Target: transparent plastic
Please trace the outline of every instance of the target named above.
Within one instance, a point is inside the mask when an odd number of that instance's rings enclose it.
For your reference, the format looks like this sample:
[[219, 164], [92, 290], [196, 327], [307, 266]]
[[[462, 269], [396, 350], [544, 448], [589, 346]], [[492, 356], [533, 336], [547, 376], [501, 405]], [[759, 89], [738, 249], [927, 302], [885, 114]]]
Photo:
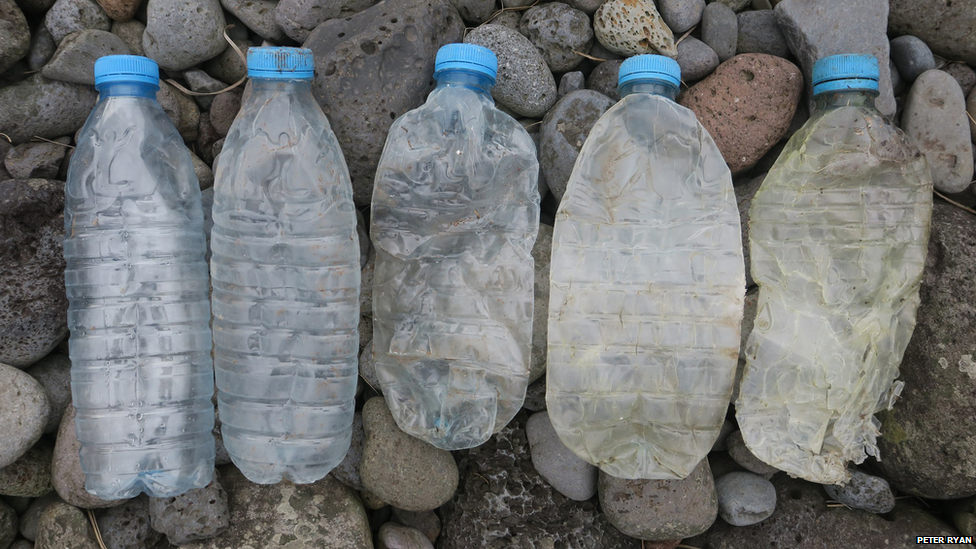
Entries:
[[212, 361], [206, 249], [200, 190], [189, 155], [177, 130], [156, 100], [156, 87], [148, 84], [101, 84], [99, 101], [79, 135], [65, 184], [65, 283], [69, 304], [71, 387], [87, 491], [105, 500], [128, 498], [144, 492], [154, 497], [170, 497], [210, 483], [215, 459]]
[[615, 477], [630, 479], [679, 479], [687, 477], [710, 450], [718, 435], [728, 408], [738, 356], [745, 283], [738, 211], [729, 170], [718, 148], [692, 112], [673, 101], [674, 87], [638, 81], [621, 87], [622, 99], [597, 121], [582, 148], [556, 216], [551, 267], [547, 386], [547, 406], [552, 423], [564, 444], [582, 458]]
[[322, 478], [341, 462], [350, 446], [358, 372], [360, 267], [356, 212], [346, 163], [328, 121], [313, 97], [309, 81], [252, 78], [240, 111], [227, 136], [215, 178], [211, 268], [213, 283], [215, 363], [219, 412], [224, 443], [235, 465], [254, 483], [269, 484], [285, 479], [306, 484]]
[[438, 85], [424, 105], [399, 117], [392, 126], [376, 174], [371, 214], [371, 238], [377, 252], [374, 279], [374, 355], [376, 371], [388, 404], [401, 430], [443, 449], [453, 450], [478, 446], [509, 422], [523, 403], [530, 368], [534, 289], [534, 263], [531, 254], [539, 224], [538, 163], [532, 139], [516, 120], [494, 108], [487, 77], [454, 70], [438, 74]]
[[847, 461], [862, 462], [867, 455], [879, 456], [876, 444], [880, 424], [872, 414], [891, 405], [903, 386], [896, 379], [899, 365], [914, 328], [920, 282], [926, 258], [932, 203], [932, 182], [923, 157], [900, 130], [888, 122], [874, 107], [873, 96], [859, 90], [819, 95], [810, 120], [794, 135], [766, 177], [751, 206], [750, 245], [753, 278], [760, 286], [756, 322], [745, 348], [747, 361], [736, 406], [738, 422], [746, 445], [761, 460], [792, 475], [819, 483], [839, 484], [848, 481]]

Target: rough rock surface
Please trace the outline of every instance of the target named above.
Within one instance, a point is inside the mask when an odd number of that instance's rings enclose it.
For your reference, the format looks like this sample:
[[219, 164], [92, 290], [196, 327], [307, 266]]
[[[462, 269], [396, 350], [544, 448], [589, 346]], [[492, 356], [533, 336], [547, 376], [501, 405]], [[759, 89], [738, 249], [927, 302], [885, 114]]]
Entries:
[[94, 86], [94, 64], [98, 58], [109, 55], [131, 54], [128, 47], [117, 35], [101, 30], [89, 29], [69, 35], [62, 40], [53, 56], [43, 68], [41, 74], [49, 79]]
[[203, 488], [191, 489], [179, 496], [166, 498], [151, 498], [148, 511], [151, 528], [167, 537], [170, 543], [177, 545], [184, 545], [193, 542], [213, 538], [227, 530], [230, 521], [227, 492], [224, 488], [219, 470], [215, 470], [213, 480]]
[[149, 0], [146, 28], [143, 38], [143, 47], [146, 55], [158, 63], [162, 69], [182, 70], [215, 57], [228, 46], [223, 37], [223, 31], [226, 24], [223, 10], [218, 0]]
[[65, 502], [76, 507], [93, 509], [114, 506], [122, 503], [126, 500], [105, 501], [87, 492], [84, 487], [85, 480], [80, 461], [80, 443], [77, 438], [75, 427], [75, 410], [73, 406], [69, 406], [65, 412], [58, 433], [51, 468], [52, 482], [57, 493]]
[[53, 491], [51, 480], [51, 466], [53, 454], [53, 445], [49, 439], [42, 439], [30, 449], [15, 462], [0, 469], [0, 495], [30, 498], [45, 496]]
[[644, 54], [658, 54], [674, 58], [677, 54], [672, 31], [664, 22], [651, 0], [608, 0], [594, 13], [593, 24], [595, 36], [604, 47], [617, 54], [625, 56]]
[[52, 139], [73, 133], [82, 126], [96, 103], [97, 93], [89, 86], [54, 81], [46, 78], [40, 74], [35, 74], [26, 80], [0, 89], [0, 129], [16, 144], [28, 141], [34, 136]]
[[596, 91], [590, 90], [578, 90], [563, 97], [545, 114], [540, 131], [539, 156], [540, 168], [546, 179], [549, 189], [557, 200], [561, 200], [579, 152], [594, 124], [615, 103], [612, 99]]
[[70, 34], [87, 29], [110, 30], [111, 20], [98, 4], [93, 0], [57, 0], [45, 16], [44, 23], [56, 43], [60, 43], [64, 38]]
[[931, 0], [890, 0], [889, 30], [894, 34], [911, 34], [921, 39], [937, 54], [946, 58], [964, 61], [972, 65], [976, 65], [976, 43], [973, 39], [973, 30], [976, 26], [976, 3], [963, 1]]
[[536, 381], [546, 373], [547, 356], [549, 295], [549, 280], [553, 227], [541, 222], [532, 252], [535, 270], [532, 349], [531, 367], [529, 377], [529, 383]]
[[29, 53], [31, 45], [31, 35], [26, 18], [16, 3], [12, 0], [0, 0], [0, 75]]
[[41, 515], [38, 526], [37, 538], [34, 545], [35, 549], [98, 549], [88, 519], [81, 510], [66, 503], [53, 503]]
[[276, 5], [274, 17], [277, 24], [289, 37], [298, 42], [304, 42], [315, 27], [330, 19], [348, 17], [375, 4], [377, 0], [280, 0]]

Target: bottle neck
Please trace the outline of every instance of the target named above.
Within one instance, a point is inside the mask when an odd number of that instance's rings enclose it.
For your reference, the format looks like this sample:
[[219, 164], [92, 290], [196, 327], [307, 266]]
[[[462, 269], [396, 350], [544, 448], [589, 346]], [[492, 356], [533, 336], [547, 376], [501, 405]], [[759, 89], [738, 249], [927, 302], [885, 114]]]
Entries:
[[490, 91], [493, 85], [492, 79], [482, 74], [474, 72], [462, 70], [445, 70], [435, 74], [435, 78], [437, 81], [437, 88], [453, 86], [469, 88], [490, 98]]
[[311, 91], [311, 80], [305, 79], [275, 79], [255, 77], [251, 77], [250, 84], [252, 92], [265, 91], [277, 92], [284, 91]]
[[674, 101], [676, 98], [678, 90], [674, 86], [657, 81], [641, 80], [635, 80], [624, 84], [618, 87], [618, 93], [621, 98], [636, 93], [642, 93], [662, 96]]
[[815, 110], [820, 111], [835, 108], [849, 106], [875, 109], [875, 99], [878, 95], [878, 91], [862, 90], [836, 90], [821, 93], [814, 96]]
[[145, 97], [155, 100], [160, 86], [139, 82], [110, 82], [97, 85], [96, 90], [100, 93], [100, 98], [117, 97]]

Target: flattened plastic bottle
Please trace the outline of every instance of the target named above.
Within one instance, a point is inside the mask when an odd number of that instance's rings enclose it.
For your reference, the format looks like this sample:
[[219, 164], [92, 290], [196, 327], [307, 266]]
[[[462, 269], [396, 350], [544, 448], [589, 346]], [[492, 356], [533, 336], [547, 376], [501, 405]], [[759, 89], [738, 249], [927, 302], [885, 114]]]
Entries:
[[619, 69], [621, 100], [598, 120], [582, 148], [556, 216], [551, 267], [547, 389], [548, 412], [561, 441], [583, 459], [615, 477], [631, 479], [681, 479], [690, 474], [716, 441], [728, 407], [737, 360], [745, 283], [738, 212], [729, 171], [719, 149], [691, 111], [673, 102], [680, 80], [678, 64], [667, 57], [645, 55], [628, 58]]
[[172, 497], [211, 482], [215, 458], [212, 362], [206, 248], [200, 190], [187, 149], [175, 127], [156, 100], [159, 84], [157, 63], [140, 56], [107, 56], [96, 60], [94, 72], [99, 101], [79, 135], [65, 186], [65, 284], [69, 301], [68, 317], [72, 399], [77, 412], [75, 421], [87, 491], [105, 500], [128, 498], [144, 492], [154, 497]]
[[534, 282], [534, 264], [531, 254], [539, 224], [538, 163], [532, 139], [516, 120], [496, 109], [488, 90], [494, 83], [497, 61], [492, 51], [474, 45], [454, 44], [441, 47], [434, 66], [438, 85], [424, 105], [399, 117], [392, 126], [376, 174], [371, 214], [371, 237], [377, 253], [374, 277], [374, 356], [376, 369], [387, 403], [401, 429], [438, 447], [451, 450], [478, 446], [509, 422], [523, 403], [530, 368]]
[[219, 413], [224, 444], [236, 466], [253, 482], [267, 484], [285, 479], [308, 484], [324, 477], [342, 460], [350, 446], [358, 371], [360, 267], [356, 214], [347, 167], [329, 123], [310, 91], [314, 65], [310, 49], [266, 47], [248, 50], [248, 70], [252, 85], [228, 134], [215, 177], [211, 265], [213, 284], [215, 363]]
[[808, 121], [791, 139], [754, 197], [751, 208], [750, 245], [753, 277], [760, 286], [755, 327], [746, 344], [747, 361], [735, 409], [746, 446], [761, 460], [794, 476], [820, 483], [840, 484], [848, 480], [847, 461], [862, 462], [868, 454], [878, 456], [879, 423], [872, 414], [892, 405], [903, 384], [893, 381], [914, 328], [920, 282], [926, 257], [931, 213], [932, 182], [924, 159], [904, 134], [873, 108], [878, 86], [878, 65], [874, 56], [846, 55], [822, 58], [814, 67], [815, 110]]

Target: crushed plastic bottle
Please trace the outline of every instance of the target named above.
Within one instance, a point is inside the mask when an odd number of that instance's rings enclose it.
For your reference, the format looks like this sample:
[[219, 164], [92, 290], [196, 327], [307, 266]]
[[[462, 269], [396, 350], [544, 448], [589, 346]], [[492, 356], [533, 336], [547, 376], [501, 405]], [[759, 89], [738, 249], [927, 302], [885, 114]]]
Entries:
[[843, 55], [820, 59], [813, 70], [816, 107], [809, 120], [792, 138], [768, 174], [751, 205], [750, 245], [753, 277], [760, 286], [755, 325], [745, 348], [747, 361], [736, 406], [738, 422], [746, 445], [759, 459], [794, 476], [827, 485], [847, 482], [847, 461], [859, 463], [868, 455], [879, 456], [876, 444], [880, 424], [872, 414], [892, 405], [903, 384], [893, 381], [914, 328], [920, 282], [926, 257], [931, 212], [932, 182], [923, 157], [903, 133], [873, 108], [878, 88], [878, 62], [873, 56]]
[[745, 282], [739, 219], [730, 173], [716, 144], [691, 111], [673, 102], [680, 82], [680, 69], [675, 61], [661, 56], [643, 55], [626, 59], [618, 72], [621, 100], [599, 119], [583, 145], [556, 216], [551, 267], [547, 389], [547, 404], [552, 423], [564, 444], [585, 460], [615, 477], [631, 479], [679, 479], [687, 477], [707, 454], [719, 434], [728, 407], [738, 355]]
[[226, 138], [215, 178], [211, 266], [213, 286], [215, 365], [222, 439], [235, 465], [253, 482], [267, 484], [286, 478], [296, 483], [311, 483], [326, 476], [342, 460], [350, 446], [358, 371], [360, 267], [356, 212], [346, 162], [327, 119], [312, 95], [313, 59], [309, 49], [264, 47], [248, 49], [249, 90]]
[[439, 49], [434, 69], [438, 85], [424, 105], [403, 115], [393, 123], [377, 171], [371, 210], [371, 236], [377, 252], [374, 279], [374, 357], [378, 376], [389, 407], [401, 429], [440, 448], [452, 450], [478, 446], [509, 422], [523, 403], [530, 368], [535, 266], [531, 254], [539, 224], [538, 163], [532, 139], [516, 120], [496, 109], [489, 91], [495, 80], [497, 60], [492, 51], [475, 45], [451, 44]]
[[159, 88], [158, 67], [150, 58], [127, 56], [106, 56], [96, 60], [94, 71], [99, 101], [80, 132], [65, 186], [65, 284], [69, 303], [68, 316], [72, 398], [77, 413], [75, 421], [87, 491], [105, 500], [129, 498], [144, 492], [154, 497], [172, 497], [211, 482], [215, 458], [212, 360], [206, 248], [200, 190], [186, 145], [155, 97]]

